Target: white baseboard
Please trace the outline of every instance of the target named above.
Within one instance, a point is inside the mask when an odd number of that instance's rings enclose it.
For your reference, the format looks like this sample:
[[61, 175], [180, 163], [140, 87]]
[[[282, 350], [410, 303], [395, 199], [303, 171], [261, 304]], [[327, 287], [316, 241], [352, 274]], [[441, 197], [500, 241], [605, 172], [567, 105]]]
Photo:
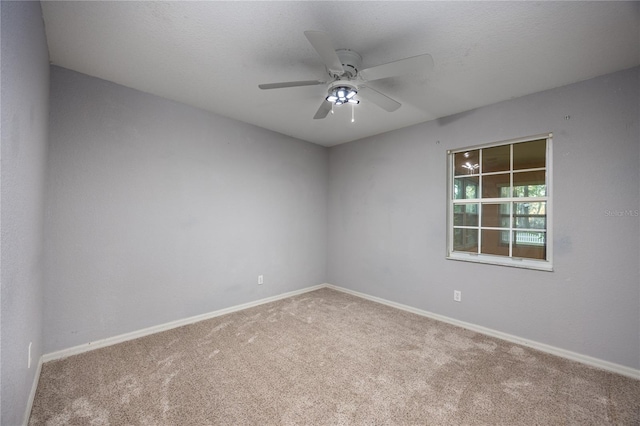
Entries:
[[293, 291], [247, 303], [242, 304], [199, 315], [186, 318], [119, 335], [87, 343], [43, 355], [42, 362], [46, 362], [59, 359], [116, 344], [175, 328], [231, 313], [253, 307], [320, 289], [327, 285], [321, 284]]
[[330, 284], [326, 284], [323, 286], [369, 300], [419, 315], [447, 323], [517, 344], [529, 347], [547, 353], [625, 376], [635, 379], [640, 379], [640, 370], [607, 361], [574, 352], [516, 336], [481, 326], [447, 317], [427, 311], [366, 294]]
[[[596, 358], [563, 349], [470, 323], [458, 320], [413, 307], [326, 283], [239, 305], [139, 330], [57, 351], [43, 355], [38, 366], [38, 378], [42, 363], [63, 358], [153, 334], [245, 309], [324, 288], [329, 288], [389, 306], [419, 315], [427, 317], [497, 338], [581, 363], [636, 379], [640, 379], [640, 370]], [[36, 379], [28, 407], [29, 413], [37, 385]]]
[[41, 356], [38, 362], [37, 367], [29, 396], [24, 416], [23, 422], [23, 426], [27, 426], [28, 424], [37, 389], [42, 368], [43, 360]]

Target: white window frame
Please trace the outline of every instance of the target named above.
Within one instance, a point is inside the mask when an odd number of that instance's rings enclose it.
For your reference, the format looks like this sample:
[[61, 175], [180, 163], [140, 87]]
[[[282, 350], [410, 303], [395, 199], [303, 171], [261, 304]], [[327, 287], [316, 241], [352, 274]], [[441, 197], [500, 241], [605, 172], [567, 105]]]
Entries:
[[[468, 147], [447, 151], [447, 259], [538, 270], [547, 271], [553, 271], [553, 237], [552, 210], [553, 206], [552, 197], [552, 145], [553, 133], [547, 133], [533, 136]], [[481, 183], [478, 189], [479, 198], [462, 200], [453, 198], [455, 162], [454, 161], [456, 153], [533, 141], [546, 138], [546, 196], [533, 198], [517, 197], [499, 198], [482, 198], [482, 190]], [[482, 217], [478, 217], [478, 253], [453, 250], [454, 238], [454, 204], [478, 204], [479, 209], [482, 203], [503, 203], [524, 202], [528, 201], [535, 202], [546, 201], [546, 259], [535, 259], [512, 257], [510, 248], [509, 256], [486, 254], [480, 253], [481, 247], [482, 229], [488, 229], [482, 226]], [[503, 231], [507, 231], [512, 235], [517, 229], [511, 220], [508, 228], [496, 228]], [[509, 170], [511, 183], [513, 183], [513, 166]], [[482, 173], [481, 167], [478, 176]], [[517, 170], [520, 172], [529, 170]]]

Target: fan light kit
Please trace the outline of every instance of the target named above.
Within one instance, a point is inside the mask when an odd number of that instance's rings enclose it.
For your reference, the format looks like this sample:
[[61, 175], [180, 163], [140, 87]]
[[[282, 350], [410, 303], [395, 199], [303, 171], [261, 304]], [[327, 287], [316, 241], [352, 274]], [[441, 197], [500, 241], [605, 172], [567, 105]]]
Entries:
[[353, 99], [357, 93], [357, 91], [355, 87], [343, 85], [340, 81], [341, 85], [334, 87], [329, 88], [329, 95], [325, 99], [329, 102], [337, 106], [347, 103], [355, 104], [359, 104], [359, 100]]
[[[278, 83], [260, 84], [259, 88], [264, 90], [317, 85], [328, 85], [327, 90], [328, 94], [322, 102], [313, 119], [324, 119], [334, 107], [348, 103], [353, 106], [360, 103], [356, 95], [364, 101], [376, 105], [386, 111], [392, 112], [400, 108], [401, 103], [370, 87], [366, 83], [397, 76], [415, 73], [423, 74], [433, 69], [433, 58], [427, 54], [419, 55], [364, 69], [361, 68], [363, 58], [356, 52], [349, 49], [334, 50], [329, 34], [321, 31], [304, 31], [305, 35], [324, 63], [328, 78], [324, 80], [295, 81]], [[352, 121], [354, 112], [352, 107]]]

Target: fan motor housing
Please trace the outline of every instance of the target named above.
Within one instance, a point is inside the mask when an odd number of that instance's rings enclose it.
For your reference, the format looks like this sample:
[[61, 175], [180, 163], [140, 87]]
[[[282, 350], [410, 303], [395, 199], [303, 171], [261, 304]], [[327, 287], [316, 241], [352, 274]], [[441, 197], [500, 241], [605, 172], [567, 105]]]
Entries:
[[352, 79], [356, 77], [362, 65], [362, 57], [356, 52], [352, 50], [348, 49], [337, 49], [336, 53], [342, 64], [345, 72], [341, 75], [334, 75], [334, 77], [346, 77]]
[[330, 83], [328, 87], [328, 93], [330, 93], [335, 89], [339, 88], [340, 87], [344, 87], [348, 89], [357, 91], [357, 87], [356, 85], [349, 82], [347, 82], [343, 80], [337, 80], [335, 81]]

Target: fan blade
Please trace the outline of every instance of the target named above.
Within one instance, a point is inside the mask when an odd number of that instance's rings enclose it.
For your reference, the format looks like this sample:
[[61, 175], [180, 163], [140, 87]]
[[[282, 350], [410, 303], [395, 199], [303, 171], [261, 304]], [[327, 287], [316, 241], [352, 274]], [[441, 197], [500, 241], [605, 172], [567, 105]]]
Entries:
[[400, 108], [401, 104], [389, 97], [367, 86], [362, 86], [362, 85], [358, 87], [358, 96], [373, 103], [377, 105], [388, 112], [392, 112]]
[[371, 81], [395, 76], [421, 72], [422, 73], [430, 71], [434, 65], [433, 59], [430, 54], [425, 54], [412, 57], [365, 69], [360, 71], [359, 74], [364, 80]]
[[332, 105], [331, 103], [327, 101], [323, 101], [313, 118], [316, 119], [324, 119], [332, 109]]
[[321, 58], [328, 70], [332, 73], [336, 73], [340, 75], [344, 73], [344, 69], [340, 60], [334, 48], [328, 34], [322, 31], [305, 31], [304, 34]]
[[316, 80], [311, 80], [307, 81], [297, 81], [277, 83], [261, 84], [258, 85], [259, 88], [264, 90], [269, 89], [273, 89], [293, 87], [307, 86], [324, 84], [327, 82]]

